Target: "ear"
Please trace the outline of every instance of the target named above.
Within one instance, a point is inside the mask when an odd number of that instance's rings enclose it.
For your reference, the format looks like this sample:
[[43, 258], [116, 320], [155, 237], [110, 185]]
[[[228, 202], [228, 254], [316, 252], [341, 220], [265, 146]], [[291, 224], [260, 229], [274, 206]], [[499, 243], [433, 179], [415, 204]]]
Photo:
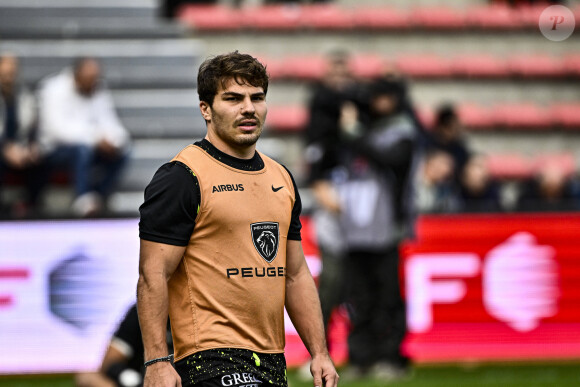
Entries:
[[200, 103], [199, 105], [202, 116], [203, 117], [205, 121], [211, 121], [212, 116], [212, 112], [211, 107], [208, 103], [204, 101], [200, 101]]

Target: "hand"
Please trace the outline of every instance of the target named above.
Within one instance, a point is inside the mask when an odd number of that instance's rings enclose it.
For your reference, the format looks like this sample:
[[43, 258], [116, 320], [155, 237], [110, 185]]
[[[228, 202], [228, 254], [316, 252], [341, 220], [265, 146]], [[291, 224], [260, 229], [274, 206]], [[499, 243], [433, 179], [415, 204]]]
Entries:
[[357, 107], [353, 102], [347, 102], [342, 105], [341, 110], [340, 116], [339, 123], [342, 133], [351, 136], [356, 136], [359, 129], [359, 111]]
[[181, 387], [181, 381], [180, 377], [173, 367], [169, 362], [159, 362], [151, 365], [146, 368], [144, 380], [143, 387]]
[[104, 139], [103, 139], [98, 142], [97, 147], [98, 152], [103, 156], [108, 159], [114, 159], [118, 156], [119, 152], [119, 149], [114, 145], [108, 141]]
[[336, 387], [338, 384], [339, 376], [335, 368], [333, 363], [328, 354], [319, 356], [313, 357], [310, 368], [312, 374], [314, 379], [313, 382], [314, 387]]

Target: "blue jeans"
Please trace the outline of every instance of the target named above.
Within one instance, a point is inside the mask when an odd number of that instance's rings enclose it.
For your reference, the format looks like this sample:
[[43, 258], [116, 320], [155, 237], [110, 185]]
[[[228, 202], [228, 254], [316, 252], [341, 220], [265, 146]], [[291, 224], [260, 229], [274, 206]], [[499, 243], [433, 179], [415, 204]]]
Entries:
[[42, 164], [41, 171], [38, 177], [37, 193], [32, 196], [38, 196], [40, 192], [49, 181], [50, 177], [56, 172], [61, 171], [65, 171], [72, 180], [75, 189], [76, 197], [92, 191], [99, 193], [103, 198], [107, 198], [112, 192], [124, 167], [129, 159], [129, 153], [127, 152], [116, 155], [112, 157], [106, 157], [95, 150], [95, 148], [84, 145], [61, 145], [47, 155]]

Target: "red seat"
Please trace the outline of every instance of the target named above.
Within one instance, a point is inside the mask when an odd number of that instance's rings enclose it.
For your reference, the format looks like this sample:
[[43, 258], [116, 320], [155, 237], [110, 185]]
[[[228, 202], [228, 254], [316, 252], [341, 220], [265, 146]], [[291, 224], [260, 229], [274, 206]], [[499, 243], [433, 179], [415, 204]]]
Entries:
[[529, 177], [532, 175], [533, 169], [530, 161], [524, 156], [517, 154], [494, 154], [486, 156], [486, 164], [491, 176], [498, 179], [521, 179]]
[[258, 56], [257, 58], [260, 62], [266, 66], [266, 69], [269, 75], [271, 80], [283, 78], [286, 76], [285, 72], [285, 68], [284, 64], [282, 60], [270, 57], [266, 57]]
[[550, 113], [553, 124], [567, 129], [571, 129], [580, 130], [580, 103], [564, 103], [553, 105], [550, 109]]
[[269, 129], [276, 131], [298, 131], [304, 129], [308, 121], [308, 112], [306, 108], [302, 106], [275, 106], [269, 108], [266, 124]]
[[518, 29], [522, 27], [522, 22], [518, 15], [517, 10], [505, 5], [492, 5], [490, 6], [479, 6], [468, 9], [466, 15], [466, 22], [469, 27], [488, 29]]
[[188, 5], [180, 8], [177, 19], [191, 27], [198, 30], [235, 30], [239, 29], [244, 25], [240, 13], [230, 7], [218, 5]]
[[576, 169], [576, 163], [573, 154], [569, 153], [564, 153], [560, 154], [546, 154], [537, 156], [533, 159], [531, 163], [533, 172], [537, 172], [544, 169], [549, 168], [555, 168], [561, 171], [566, 175], [569, 176], [575, 173]]
[[396, 66], [401, 73], [418, 78], [423, 77], [427, 78], [448, 77], [451, 75], [451, 65], [449, 60], [435, 55], [427, 54], [412, 54], [398, 57], [396, 61]]
[[563, 60], [564, 71], [565, 71], [567, 75], [576, 77], [580, 77], [580, 54], [571, 54], [566, 56], [565, 56]]
[[473, 54], [471, 55], [466, 55], [458, 56], [453, 59], [452, 72], [455, 75], [463, 77], [479, 77], [490, 78], [503, 77], [509, 75], [509, 70], [505, 61], [497, 56], [484, 54]]
[[492, 109], [493, 118], [495, 123], [500, 126], [504, 126], [508, 128], [517, 129], [544, 129], [552, 127], [552, 121], [550, 113], [542, 107], [529, 103], [517, 103], [515, 104], [505, 104], [499, 105]]
[[420, 107], [415, 110], [416, 115], [420, 122], [427, 131], [431, 131], [434, 126], [435, 122], [435, 113], [432, 109], [424, 107]]
[[540, 16], [547, 6], [546, 4], [534, 5], [530, 5], [522, 4], [517, 7], [516, 11], [522, 27], [538, 29]]
[[289, 78], [305, 80], [318, 80], [324, 76], [328, 67], [328, 61], [324, 56], [318, 55], [301, 55], [289, 57], [281, 61], [282, 70], [285, 77]]
[[411, 23], [410, 15], [407, 13], [392, 7], [363, 7], [354, 9], [352, 16], [353, 27], [367, 29], [376, 29], [380, 30], [385, 29], [405, 29], [410, 27]]
[[537, 55], [515, 56], [508, 60], [510, 70], [514, 75], [524, 77], [560, 77], [566, 75], [566, 69], [563, 62], [551, 56], [536, 54]]
[[302, 21], [302, 25], [308, 28], [319, 29], [348, 29], [353, 27], [353, 21], [349, 12], [345, 9], [334, 4], [315, 4], [313, 5], [305, 5], [303, 8]]
[[301, 23], [302, 7], [295, 5], [268, 5], [270, 6], [252, 7], [244, 8], [243, 15], [244, 24], [250, 29], [269, 30], [292, 30], [300, 27]]
[[443, 6], [439, 6], [437, 7], [425, 7], [415, 8], [411, 13], [410, 21], [415, 26], [430, 29], [457, 29], [465, 27], [465, 18], [463, 13], [457, 9]]
[[462, 104], [457, 107], [458, 114], [461, 122], [469, 129], [475, 129], [473, 130], [492, 128], [494, 125], [494, 121], [489, 109], [483, 106], [470, 103], [465, 103], [467, 104]]
[[385, 73], [386, 62], [383, 58], [376, 54], [359, 54], [351, 57], [349, 64], [351, 70], [354, 76], [361, 78], [375, 78], [380, 76]]

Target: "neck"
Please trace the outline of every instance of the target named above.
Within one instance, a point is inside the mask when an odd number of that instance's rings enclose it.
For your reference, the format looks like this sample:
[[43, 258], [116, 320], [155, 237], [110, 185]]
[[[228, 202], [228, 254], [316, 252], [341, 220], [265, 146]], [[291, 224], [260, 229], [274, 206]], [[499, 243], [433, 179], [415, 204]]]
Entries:
[[223, 141], [221, 138], [211, 131], [208, 132], [205, 138], [214, 146], [219, 150], [224, 153], [231, 156], [241, 159], [250, 159], [254, 156], [256, 149], [256, 143], [250, 145], [244, 146], [234, 146]]

